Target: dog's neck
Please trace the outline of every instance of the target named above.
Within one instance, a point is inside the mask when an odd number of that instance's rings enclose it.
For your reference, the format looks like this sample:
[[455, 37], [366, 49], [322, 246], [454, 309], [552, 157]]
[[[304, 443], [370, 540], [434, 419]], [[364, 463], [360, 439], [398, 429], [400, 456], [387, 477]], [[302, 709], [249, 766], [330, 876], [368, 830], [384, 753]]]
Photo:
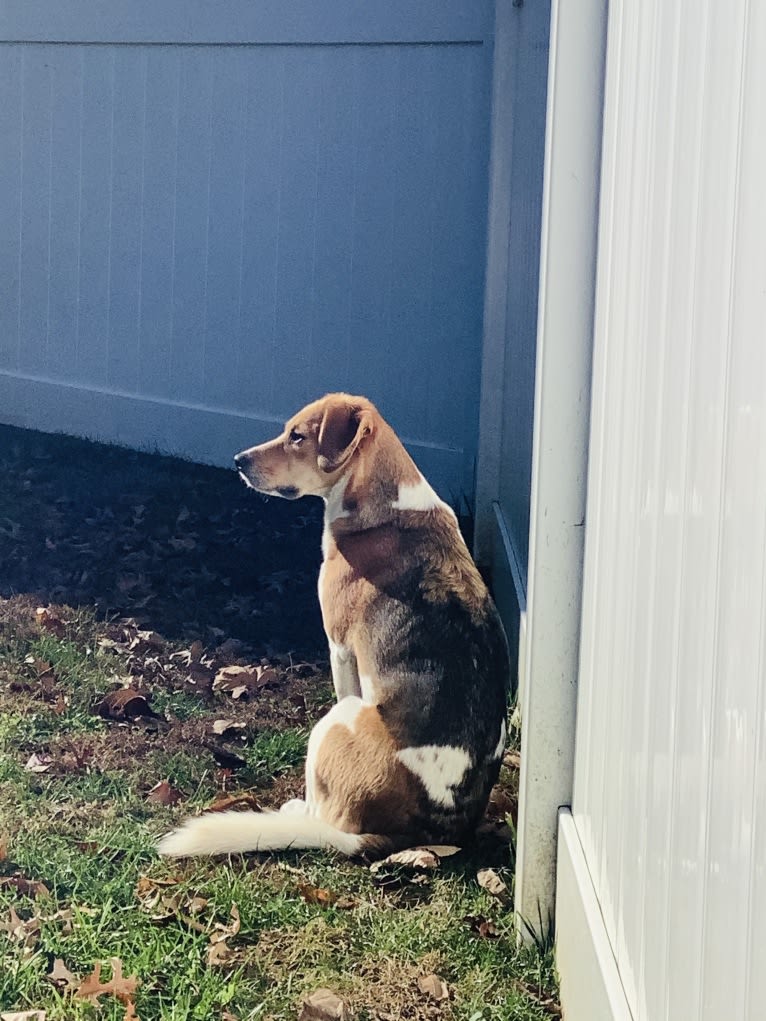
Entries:
[[424, 512], [447, 507], [425, 480], [407, 452], [392, 430], [383, 424], [374, 441], [355, 456], [347, 472], [338, 479], [324, 497], [325, 505], [323, 547], [326, 557], [332, 539], [336, 541], [344, 536], [396, 524], [400, 527], [414, 524], [412, 512]]

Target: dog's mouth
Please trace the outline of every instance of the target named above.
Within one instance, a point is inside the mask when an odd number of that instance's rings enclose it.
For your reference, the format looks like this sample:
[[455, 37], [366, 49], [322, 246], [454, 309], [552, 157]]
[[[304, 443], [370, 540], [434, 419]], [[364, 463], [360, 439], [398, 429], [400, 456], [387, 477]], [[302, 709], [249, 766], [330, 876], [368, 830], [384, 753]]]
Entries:
[[291, 486], [279, 486], [275, 487], [262, 483], [260, 479], [254, 478], [246, 471], [239, 467], [238, 474], [241, 479], [247, 486], [264, 495], [271, 496], [276, 496], [290, 500], [298, 499], [301, 495], [300, 491], [297, 487]]

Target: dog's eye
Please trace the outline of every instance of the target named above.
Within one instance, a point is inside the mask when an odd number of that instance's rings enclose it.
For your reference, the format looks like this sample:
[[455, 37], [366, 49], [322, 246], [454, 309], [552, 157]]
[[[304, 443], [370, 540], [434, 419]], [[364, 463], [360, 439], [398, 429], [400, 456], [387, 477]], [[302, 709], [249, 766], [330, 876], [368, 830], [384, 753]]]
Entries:
[[290, 431], [289, 439], [291, 444], [298, 446], [304, 441], [305, 437], [301, 433], [294, 429]]

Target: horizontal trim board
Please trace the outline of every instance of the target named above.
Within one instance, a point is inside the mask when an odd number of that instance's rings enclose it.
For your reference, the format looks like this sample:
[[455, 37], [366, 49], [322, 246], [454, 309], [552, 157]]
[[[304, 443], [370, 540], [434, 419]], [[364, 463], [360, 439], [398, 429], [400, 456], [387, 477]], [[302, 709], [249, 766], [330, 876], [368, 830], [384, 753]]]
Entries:
[[472, 0], [471, 4], [453, 0], [422, 0], [417, 5], [408, 0], [388, 0], [384, 3], [371, 3], [367, 0], [334, 0], [323, 3], [312, 0], [228, 0], [214, 3], [204, 0], [113, 0], [96, 4], [90, 0], [5, 0], [0, 8], [0, 42], [219, 44], [358, 43], [429, 43], [484, 42], [492, 39], [494, 6], [489, 0]]
[[633, 1021], [610, 944], [574, 819], [568, 808], [559, 811], [556, 922], [556, 964], [560, 979], [561, 1002], [566, 1021]]
[[[60, 432], [148, 451], [185, 457], [199, 462], [225, 466], [231, 464], [233, 454], [245, 447], [271, 439], [282, 428], [283, 420], [267, 413], [246, 414], [222, 408], [94, 388], [13, 373], [0, 372], [0, 423], [47, 432]], [[465, 453], [462, 449], [401, 437], [422, 472], [447, 500], [462, 491]]]

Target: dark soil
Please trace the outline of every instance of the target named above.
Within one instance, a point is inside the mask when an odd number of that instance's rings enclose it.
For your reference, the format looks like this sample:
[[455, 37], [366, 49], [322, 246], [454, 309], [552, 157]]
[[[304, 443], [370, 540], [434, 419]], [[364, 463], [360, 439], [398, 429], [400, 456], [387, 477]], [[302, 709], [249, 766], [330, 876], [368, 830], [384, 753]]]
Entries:
[[0, 595], [32, 594], [38, 602], [93, 607], [104, 620], [131, 616], [174, 641], [231, 637], [243, 640], [264, 656], [291, 652], [304, 657], [326, 656], [316, 591], [316, 580], [320, 557], [321, 503], [313, 498], [295, 502], [268, 500], [246, 489], [234, 472], [76, 439], [0, 426]]

